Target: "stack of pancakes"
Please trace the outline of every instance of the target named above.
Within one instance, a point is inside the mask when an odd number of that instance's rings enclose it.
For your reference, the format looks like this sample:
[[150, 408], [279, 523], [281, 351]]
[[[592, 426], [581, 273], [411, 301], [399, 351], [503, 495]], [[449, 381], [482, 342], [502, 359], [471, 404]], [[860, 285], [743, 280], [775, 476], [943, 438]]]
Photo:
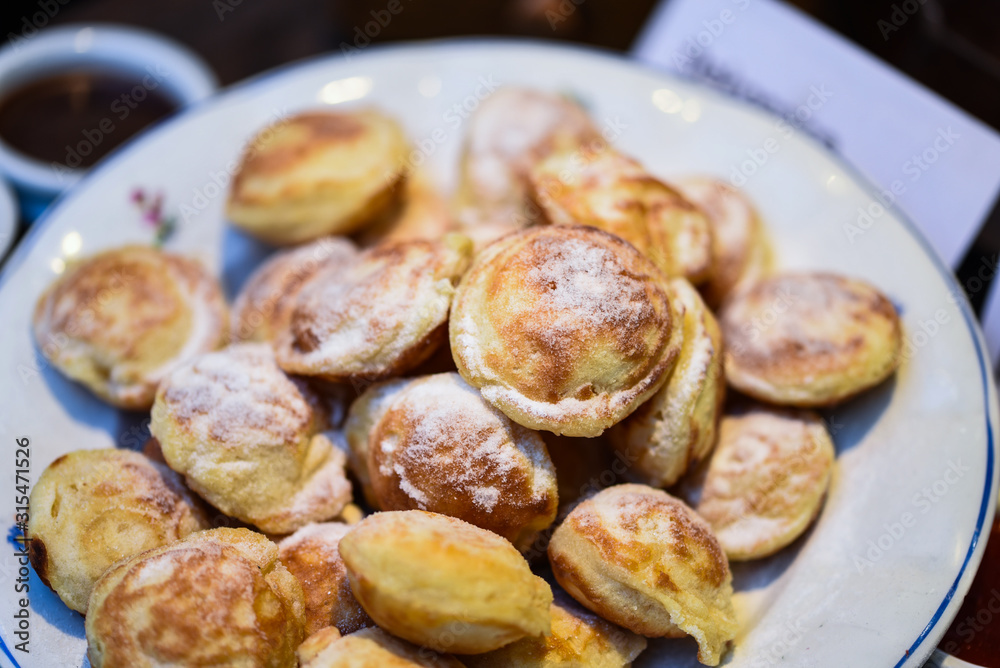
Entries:
[[400, 123], [380, 110], [308, 111], [264, 129], [247, 143], [226, 211], [236, 228], [280, 247], [242, 286], [230, 310], [217, 281], [198, 261], [140, 245], [108, 250], [70, 266], [39, 299], [34, 324], [38, 347], [56, 368], [116, 407], [150, 412], [154, 438], [144, 452], [81, 449], [51, 463], [32, 490], [29, 534], [32, 566], [69, 607], [84, 613], [92, 666], [629, 666], [651, 638], [692, 636], [703, 664], [719, 665], [747, 622], [735, 612], [730, 561], [764, 558], [793, 543], [820, 514], [835, 462], [834, 444], [815, 408], [833, 405], [886, 380], [900, 363], [901, 328], [891, 301], [864, 281], [823, 273], [774, 273], [760, 218], [746, 194], [710, 177], [683, 177], [667, 182], [607, 143], [575, 100], [538, 91], [506, 87], [484, 102], [469, 124], [456, 195], [450, 202], [409, 166], [410, 147]]

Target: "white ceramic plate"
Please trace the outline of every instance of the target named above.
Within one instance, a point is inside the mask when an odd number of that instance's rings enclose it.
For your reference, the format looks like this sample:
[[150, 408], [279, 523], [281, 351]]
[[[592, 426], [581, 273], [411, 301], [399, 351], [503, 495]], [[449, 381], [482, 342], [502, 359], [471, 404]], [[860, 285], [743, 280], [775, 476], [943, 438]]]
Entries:
[[[414, 162], [425, 162], [442, 184], [451, 184], [467, 115], [494, 86], [517, 83], [570, 93], [579, 98], [623, 151], [636, 155], [658, 174], [715, 173], [728, 178], [735, 167], [754, 172], [743, 187], [758, 205], [772, 233], [781, 266], [832, 270], [862, 277], [886, 291], [901, 309], [911, 353], [894, 380], [826, 415], [838, 449], [838, 469], [818, 524], [791, 548], [766, 561], [734, 567], [737, 604], [743, 628], [728, 666], [918, 666], [929, 655], [967, 591], [984, 547], [979, 534], [992, 520], [997, 480], [992, 428], [997, 419], [991, 376], [984, 365], [983, 343], [958, 287], [912, 226], [887, 210], [857, 236], [845, 227], [874, 202], [871, 189], [817, 144], [760, 111], [614, 57], [581, 50], [523, 43], [463, 42], [373, 49], [348, 60], [330, 56], [253, 80], [147, 134], [113, 156], [51, 210], [11, 260], [0, 282], [0, 350], [5, 378], [0, 393], [0, 433], [6, 454], [0, 504], [7, 522], [13, 521], [15, 437], [29, 437], [32, 482], [55, 457], [72, 449], [141, 445], [143, 416], [119, 414], [46, 366], [31, 343], [28, 326], [34, 301], [67, 258], [130, 242], [150, 242], [154, 232], [142, 223], [129, 194], [136, 186], [165, 193], [167, 211], [178, 215], [178, 230], [165, 247], [200, 257], [219, 272], [230, 294], [266, 250], [225, 226], [223, 217], [224, 189], [241, 146], [262, 125], [299, 109], [324, 105], [380, 105], [402, 119], [415, 145]], [[83, 620], [30, 575], [30, 656], [14, 649], [17, 561], [9, 545], [0, 559], [0, 635], [6, 660], [22, 666], [81, 666], [85, 652]], [[653, 641], [638, 667], [696, 665], [691, 640]]]

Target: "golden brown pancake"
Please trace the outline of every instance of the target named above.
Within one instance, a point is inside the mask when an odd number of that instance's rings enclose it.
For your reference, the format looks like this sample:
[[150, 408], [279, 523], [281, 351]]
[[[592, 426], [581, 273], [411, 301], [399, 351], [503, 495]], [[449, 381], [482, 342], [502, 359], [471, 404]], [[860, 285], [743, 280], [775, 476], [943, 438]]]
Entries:
[[232, 341], [274, 341], [279, 333], [288, 328], [292, 307], [300, 290], [324, 265], [331, 264], [341, 265], [352, 261], [357, 253], [352, 243], [341, 237], [325, 237], [309, 244], [277, 252], [257, 268], [244, 284], [233, 305], [231, 337]]
[[707, 523], [685, 504], [665, 492], [642, 485], [628, 484], [607, 488], [577, 506], [555, 532], [549, 546], [550, 563], [557, 581], [574, 599], [611, 622], [647, 637], [675, 637], [688, 633], [699, 643], [698, 660], [707, 665], [718, 665], [727, 646], [736, 636], [737, 624], [732, 603], [732, 578], [726, 556]]
[[524, 638], [492, 652], [465, 657], [467, 668], [507, 668], [515, 666], [521, 668], [628, 668], [648, 644], [646, 638], [610, 623], [582, 607], [565, 594], [558, 593], [551, 607], [552, 635]]
[[770, 270], [771, 254], [763, 224], [753, 204], [743, 191], [732, 187], [720, 180], [709, 177], [685, 177], [672, 182], [688, 200], [698, 206], [706, 213], [712, 232], [712, 243], [713, 271], [709, 279], [699, 286], [708, 304], [714, 309], [731, 293], [740, 286], [761, 278]]
[[527, 188], [528, 174], [533, 165], [555, 151], [576, 149], [604, 142], [583, 108], [576, 102], [564, 96], [526, 88], [505, 85], [480, 104], [470, 121], [464, 143], [460, 167], [460, 182], [456, 200], [459, 228], [480, 248], [509, 232], [518, 230], [536, 221], [539, 212], [528, 205]]
[[140, 553], [115, 565], [98, 581], [91, 597], [85, 624], [90, 664], [95, 668], [154, 668], [160, 666], [224, 666], [238, 668], [296, 668], [295, 650], [304, 638], [303, 594], [298, 583], [278, 559], [278, 548], [262, 535], [245, 529], [222, 528], [195, 533], [180, 541]]
[[683, 324], [683, 343], [679, 357], [666, 384], [630, 416], [609, 431], [610, 440], [631, 465], [630, 477], [651, 486], [664, 488], [673, 485], [688, 469], [708, 455], [715, 442], [717, 423], [725, 393], [725, 384], [722, 362], [723, 343], [718, 324], [695, 289], [684, 278], [671, 281], [672, 302], [679, 310], [678, 318]]
[[479, 392], [465, 383], [457, 373], [447, 373], [412, 380], [394, 398], [370, 433], [368, 444], [368, 469], [378, 506], [384, 510], [425, 510], [455, 517], [505, 537], [521, 550], [527, 547], [539, 531], [549, 526], [555, 518], [558, 501], [555, 472], [545, 445], [538, 433], [520, 426], [483, 400]]
[[277, 366], [267, 344], [238, 344], [218, 352], [207, 354], [176, 370], [161, 384], [152, 411], [151, 430], [171, 468], [185, 476], [190, 487], [222, 512], [254, 525], [271, 534], [287, 534], [311, 522], [333, 519], [351, 499], [350, 485], [345, 474], [346, 457], [322, 432], [328, 425], [322, 402], [301, 380], [288, 377]]
[[561, 225], [531, 228], [502, 238], [480, 253], [459, 286], [452, 309], [450, 325], [451, 348], [460, 373], [469, 384], [480, 389], [484, 398], [522, 426], [572, 436], [596, 436], [631, 413], [663, 385], [676, 359], [680, 343], [674, 331], [681, 325], [672, 317], [667, 284], [661, 273], [629, 244], [614, 236], [589, 227]]
[[902, 334], [901, 323], [893, 305], [886, 296], [866, 282], [828, 273], [785, 273], [761, 280], [730, 298], [720, 312], [720, 323], [726, 344], [725, 369], [728, 382], [739, 391], [758, 399], [777, 404], [806, 407], [832, 405], [879, 383], [891, 375], [899, 364]]
[[381, 509], [377, 498], [372, 487], [368, 466], [370, 435], [399, 392], [409, 384], [410, 379], [398, 379], [371, 384], [351, 405], [344, 426], [343, 434], [348, 447], [348, 459], [351, 470], [362, 489], [366, 501], [372, 508]]
[[347, 112], [318, 110], [299, 113], [264, 129], [248, 143], [233, 181], [227, 204], [227, 215], [234, 224], [264, 241], [275, 244], [297, 244], [332, 234], [348, 234], [375, 220], [392, 205], [399, 192], [409, 146], [402, 128], [395, 120], [374, 108]]
[[573, 151], [554, 154], [537, 164], [530, 173], [530, 193], [549, 223], [590, 225], [625, 239], [645, 255], [668, 277], [682, 276], [695, 283], [705, 281], [713, 273], [711, 226], [705, 213], [677, 191], [652, 175], [637, 161], [610, 149], [588, 152]]
[[308, 524], [278, 542], [280, 560], [302, 585], [305, 598], [306, 634], [312, 634], [326, 627], [332, 626], [345, 635], [375, 624], [354, 597], [347, 577], [346, 568], [339, 554], [339, 541], [352, 528], [347, 524], [336, 522]]
[[163, 465], [151, 461], [139, 453], [127, 450], [101, 449], [75, 451], [57, 458], [45, 469], [32, 489], [30, 499], [31, 511], [27, 531], [30, 561], [39, 577], [73, 610], [86, 614], [88, 601], [95, 582], [113, 563], [148, 549], [168, 544], [209, 526], [201, 504], [184, 485], [181, 477]]
[[818, 515], [830, 481], [835, 455], [833, 443], [821, 418], [810, 411], [775, 410], [761, 407], [738, 416], [727, 416], [721, 423], [719, 440], [709, 466], [697, 510], [711, 525], [730, 560], [747, 560], [769, 556], [791, 543], [804, 532]]
[[438, 240], [447, 233], [454, 231], [455, 224], [448, 202], [431, 181], [429, 177], [421, 171], [407, 177], [399, 203], [376, 221], [359, 232], [355, 237], [361, 247], [369, 247], [385, 242], [419, 240]]
[[468, 264], [471, 248], [467, 239], [459, 235], [449, 235], [439, 242], [415, 241], [386, 243], [361, 252], [355, 262], [332, 265], [318, 274], [298, 295], [288, 328], [275, 343], [278, 362], [287, 372], [337, 381], [375, 380], [401, 374], [426, 360], [446, 338], [446, 323], [455, 286]]
[[309, 635], [302, 643], [296, 651], [297, 656], [300, 668], [305, 668], [321, 654], [333, 644], [341, 639], [342, 635], [335, 626], [327, 626]]
[[298, 650], [300, 668], [463, 668], [463, 664], [450, 655], [443, 655], [396, 638], [375, 626], [343, 637], [329, 630], [309, 637]]
[[110, 404], [129, 409], [149, 409], [158, 384], [173, 369], [200, 354], [223, 345], [227, 336], [227, 307], [217, 282], [197, 261], [143, 246], [127, 246], [99, 253], [71, 265], [38, 299], [33, 320], [35, 341], [44, 355], [61, 373], [81, 383]]
[[340, 541], [340, 548], [355, 596], [380, 627], [401, 638], [436, 651], [469, 654], [487, 652], [526, 636], [549, 633], [552, 595], [549, 585], [531, 573], [527, 562], [509, 542], [495, 534], [448, 516], [416, 510], [377, 513], [362, 520]]

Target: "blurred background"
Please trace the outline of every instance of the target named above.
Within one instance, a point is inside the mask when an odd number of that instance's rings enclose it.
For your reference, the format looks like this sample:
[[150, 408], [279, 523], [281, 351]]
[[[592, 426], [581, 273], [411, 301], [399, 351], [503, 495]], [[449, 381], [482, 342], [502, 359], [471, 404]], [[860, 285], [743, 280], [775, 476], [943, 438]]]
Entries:
[[[183, 0], [151, 3], [129, 0], [5, 0], [3, 35], [21, 34], [24, 22], [42, 8], [57, 8], [48, 24], [101, 21], [123, 23], [158, 31], [192, 48], [211, 65], [223, 86], [291, 61], [355, 45], [357, 39], [369, 39], [374, 43], [474, 35], [543, 37], [593, 45], [619, 51], [627, 51], [657, 4], [657, 0], [401, 0], [405, 10], [371, 36], [357, 31], [387, 6], [386, 0]], [[794, 5], [995, 128], [1000, 129], [1000, 2], [989, 0], [907, 0], [922, 8], [900, 26], [885, 23], [905, 0], [791, 0]]]
[[[151, 3], [128, 0], [6, 0], [3, 11], [3, 41], [9, 45], [42, 29], [72, 23], [110, 22], [148, 29], [172, 38], [205, 59], [223, 87], [275, 67], [320, 54], [342, 52], [372, 44], [463, 36], [514, 36], [550, 39], [590, 45], [625, 53], [630, 49], [660, 3], [656, 0], [349, 0], [176, 0]], [[942, 96], [993, 128], [1000, 130], [1000, 2], [993, 0], [787, 0], [792, 5]], [[1000, 207], [995, 207], [962, 261], [954, 265], [960, 278], [1000, 252]], [[22, 222], [13, 233], [15, 241], [25, 232], [25, 218], [35, 218], [47, 202], [26, 203], [21, 195]], [[970, 295], [977, 312], [982, 308], [986, 290]], [[387, 9], [392, 2], [403, 8], [390, 17]], [[742, 10], [754, 0], [731, 0]]]

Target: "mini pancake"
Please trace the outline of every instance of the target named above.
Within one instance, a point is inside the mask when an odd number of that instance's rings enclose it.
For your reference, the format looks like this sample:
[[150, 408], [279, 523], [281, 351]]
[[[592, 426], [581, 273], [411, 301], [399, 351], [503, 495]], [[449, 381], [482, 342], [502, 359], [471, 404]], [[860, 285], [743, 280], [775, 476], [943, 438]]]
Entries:
[[514, 423], [482, 398], [479, 392], [465, 383], [457, 373], [446, 373], [412, 380], [395, 397], [371, 431], [368, 444], [368, 469], [379, 508], [386, 510], [425, 510], [455, 517], [509, 539], [519, 550], [528, 547], [535, 536], [554, 521], [558, 500], [555, 472], [544, 442], [538, 433]]
[[366, 501], [373, 508], [381, 510], [379, 502], [373, 490], [369, 468], [370, 437], [375, 427], [392, 404], [399, 392], [409, 384], [410, 379], [398, 379], [371, 384], [351, 405], [344, 426], [343, 434], [348, 446], [348, 459], [350, 468], [361, 487]]
[[562, 225], [537, 227], [506, 236], [480, 253], [460, 284], [454, 300], [450, 323], [451, 349], [460, 374], [471, 385], [480, 389], [484, 398], [520, 425], [570, 436], [594, 437], [632, 412], [665, 383], [681, 346], [677, 334], [681, 324], [672, 317], [667, 284], [661, 273], [629, 244], [614, 236], [592, 228]]
[[683, 322], [683, 343], [678, 360], [667, 383], [649, 400], [623, 421], [609, 431], [610, 439], [625, 461], [631, 462], [630, 477], [651, 486], [664, 488], [673, 485], [691, 467], [708, 455], [715, 443], [716, 427], [725, 393], [725, 386], [722, 362], [722, 338], [717, 322], [695, 289], [684, 278], [671, 281], [672, 302], [679, 310], [678, 319]]
[[700, 287], [706, 301], [712, 308], [716, 308], [726, 297], [740, 286], [761, 278], [770, 270], [771, 254], [764, 227], [753, 204], [741, 190], [734, 188], [722, 181], [711, 177], [685, 177], [671, 182], [685, 197], [704, 211], [710, 224], [712, 236], [713, 273]]
[[646, 638], [611, 623], [583, 608], [568, 596], [559, 592], [551, 606], [552, 632], [546, 636], [525, 638], [489, 653], [465, 657], [467, 668], [507, 668], [514, 666], [521, 668], [628, 668], [647, 647]]
[[373, 627], [342, 637], [333, 629], [328, 629], [309, 637], [298, 650], [300, 668], [463, 668], [463, 664], [453, 657], [433, 652], [394, 637], [377, 627]]
[[277, 547], [262, 535], [246, 529], [220, 528], [194, 533], [181, 541], [140, 553], [111, 567], [99, 580], [90, 599], [85, 625], [90, 664], [95, 668], [174, 666], [211, 666], [296, 668], [295, 650], [304, 638], [303, 594], [300, 585], [279, 561]]
[[375, 624], [354, 597], [347, 577], [346, 568], [339, 554], [339, 541], [352, 528], [347, 524], [336, 522], [308, 524], [278, 543], [280, 560], [302, 585], [305, 599], [306, 633], [312, 634], [326, 627], [335, 627], [342, 634], [348, 634]]
[[108, 403], [127, 409], [149, 409], [159, 383], [173, 369], [200, 354], [222, 346], [227, 338], [227, 307], [217, 281], [197, 261], [144, 246], [127, 246], [103, 252], [73, 264], [40, 296], [34, 312], [33, 329], [36, 342], [43, 355], [64, 375], [81, 383]]
[[289, 378], [277, 366], [267, 344], [238, 344], [219, 352], [206, 354], [172, 373], [159, 387], [149, 427], [170, 467], [185, 476], [190, 487], [219, 510], [272, 534], [287, 534], [311, 522], [332, 519], [351, 501], [351, 489], [345, 473], [346, 456], [321, 432], [327, 428], [327, 417], [321, 401], [301, 380]]
[[246, 281], [236, 298], [233, 307], [231, 338], [234, 342], [243, 341], [272, 341], [289, 326], [292, 307], [301, 288], [326, 264], [343, 264], [353, 260], [358, 252], [350, 242], [340, 237], [325, 237], [312, 243], [278, 252], [262, 263]]
[[154, 462], [137, 452], [115, 449], [74, 451], [58, 458], [44, 470], [32, 489], [30, 499], [31, 512], [27, 528], [29, 558], [37, 574], [71, 609], [86, 614], [88, 599], [97, 580], [114, 563], [149, 549], [174, 542], [193, 532], [208, 528], [209, 524], [199, 500], [184, 486], [182, 478], [165, 466]]
[[790, 411], [758, 408], [738, 416], [727, 416], [721, 423], [719, 442], [709, 465], [697, 510], [713, 528], [720, 543], [730, 560], [749, 560], [769, 556], [791, 543], [803, 533], [818, 515], [830, 481], [835, 457], [834, 446], [821, 418], [810, 411]]
[[552, 596], [548, 583], [532, 574], [526, 561], [509, 542], [497, 535], [452, 517], [418, 510], [375, 513], [361, 521], [340, 541], [340, 550], [356, 598], [381, 628], [401, 638], [436, 651], [469, 654], [488, 652], [526, 636], [537, 636], [549, 633]]
[[335, 382], [376, 380], [403, 373], [427, 359], [446, 338], [446, 324], [455, 286], [468, 265], [471, 249], [468, 240], [460, 235], [449, 235], [439, 242], [419, 241], [391, 242], [363, 251], [354, 262], [331, 265], [317, 275], [298, 295], [287, 330], [274, 342], [279, 366], [291, 373], [316, 377]]
[[[300, 668], [305, 668], [321, 654], [333, 644], [341, 639], [342, 635], [336, 627], [328, 626], [309, 635], [302, 643], [296, 651], [297, 656]], [[316, 665], [327, 665], [325, 663]]]
[[862, 281], [826, 273], [787, 273], [761, 280], [729, 299], [720, 312], [720, 323], [726, 344], [725, 369], [728, 383], [749, 396], [775, 404], [808, 407], [833, 405], [881, 382], [893, 373], [900, 361], [902, 330], [900, 321], [892, 302], [874, 287]]
[[681, 501], [660, 490], [641, 485], [627, 484], [607, 488], [577, 506], [555, 532], [549, 546], [549, 558], [556, 580], [574, 599], [607, 620], [647, 637], [678, 637], [688, 633], [699, 643], [698, 659], [706, 665], [718, 665], [729, 642], [735, 638], [738, 628], [732, 601], [732, 577], [726, 556], [707, 523]]
[[370, 223], [392, 206], [399, 193], [409, 145], [401, 127], [394, 119], [375, 109], [349, 111], [308, 111], [286, 118], [263, 130], [251, 139], [244, 151], [228, 197], [226, 213], [235, 225], [263, 241], [279, 245], [298, 244], [332, 234], [349, 234]]
[[713, 271], [711, 226], [705, 213], [676, 190], [652, 175], [636, 160], [609, 149], [591, 152], [574, 151], [554, 154], [534, 166], [529, 177], [531, 196], [544, 213], [546, 221], [553, 224], [579, 224], [592, 226], [623, 238], [645, 255], [668, 277], [684, 277], [696, 284], [709, 278]]
[[447, 233], [454, 231], [455, 223], [448, 201], [423, 172], [417, 172], [408, 177], [403, 188], [402, 196], [398, 204], [354, 236], [360, 247], [370, 247], [381, 243], [394, 241], [425, 240], [438, 240]]
[[528, 173], [534, 164], [554, 152], [605, 143], [584, 109], [576, 102], [564, 96], [526, 88], [506, 86], [499, 89], [481, 103], [471, 118], [464, 143], [460, 165], [460, 179], [456, 202], [459, 229], [473, 239], [479, 249], [497, 238], [536, 222], [539, 213], [531, 207], [527, 195]]

